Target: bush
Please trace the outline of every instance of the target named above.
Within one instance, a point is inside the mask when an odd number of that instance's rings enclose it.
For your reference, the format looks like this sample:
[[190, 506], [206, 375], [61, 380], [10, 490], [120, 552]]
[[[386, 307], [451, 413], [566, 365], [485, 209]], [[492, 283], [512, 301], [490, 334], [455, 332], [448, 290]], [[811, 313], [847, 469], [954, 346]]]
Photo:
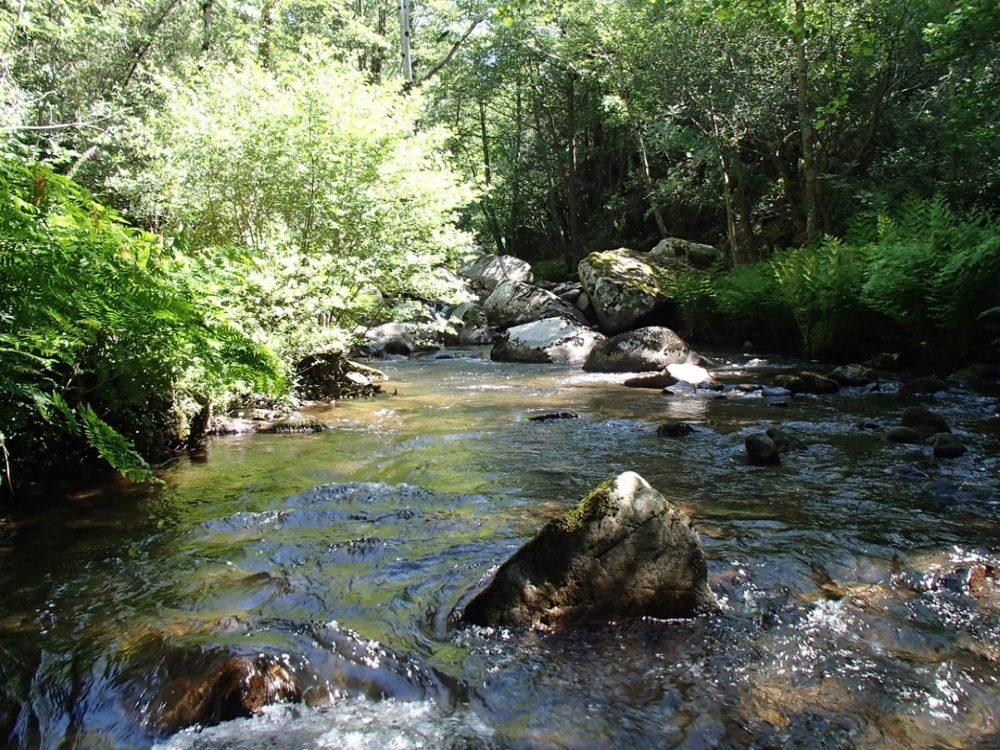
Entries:
[[440, 286], [437, 270], [457, 264], [469, 241], [455, 226], [456, 211], [472, 196], [460, 185], [443, 154], [444, 132], [419, 128], [420, 99], [400, 96], [397, 88], [371, 86], [356, 72], [335, 64], [298, 61], [294, 69], [272, 73], [249, 64], [207, 69], [193, 85], [165, 84], [166, 105], [137, 136], [152, 165], [143, 173], [122, 173], [117, 187], [133, 197], [135, 209], [182, 242], [200, 276], [288, 363], [314, 352], [345, 349], [354, 330], [379, 296], [445, 298], [455, 290]]
[[854, 350], [857, 337], [868, 338], [871, 314], [860, 301], [865, 278], [868, 248], [846, 245], [829, 238], [819, 248], [808, 247], [780, 252], [769, 262], [782, 295], [796, 322], [806, 351], [813, 355], [834, 351], [843, 352]]
[[172, 426], [169, 410], [178, 391], [186, 387], [205, 397], [240, 380], [261, 389], [279, 389], [280, 376], [273, 358], [229, 323], [220, 308], [200, 299], [156, 236], [128, 227], [116, 213], [98, 203], [70, 180], [43, 168], [2, 158], [0, 165], [0, 407], [4, 420], [0, 436], [16, 467], [28, 461], [41, 464], [54, 453], [74, 452], [87, 446], [129, 479], [152, 479], [146, 456], [167, 438]]
[[1000, 332], [997, 316], [993, 314], [1000, 285], [1000, 228], [984, 214], [965, 218], [956, 215], [942, 198], [927, 201], [915, 200], [908, 202], [897, 218], [882, 216], [879, 221], [879, 236], [871, 251], [872, 261], [863, 290], [865, 302], [902, 326], [913, 339], [928, 342], [938, 353], [964, 358], [974, 349], [990, 347]]

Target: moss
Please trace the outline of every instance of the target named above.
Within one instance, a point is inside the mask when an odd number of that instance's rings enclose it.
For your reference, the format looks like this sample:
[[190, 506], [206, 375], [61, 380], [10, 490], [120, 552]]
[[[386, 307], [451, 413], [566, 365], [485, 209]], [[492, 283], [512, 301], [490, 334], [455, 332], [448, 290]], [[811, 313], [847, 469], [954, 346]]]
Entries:
[[580, 501], [578, 505], [550, 523], [542, 533], [549, 529], [563, 533], [574, 533], [586, 525], [608, 514], [613, 510], [612, 497], [612, 489], [616, 480], [612, 478], [599, 485]]
[[669, 287], [675, 275], [675, 270], [661, 265], [635, 251], [625, 248], [612, 251], [600, 251], [591, 253], [584, 262], [593, 268], [613, 276], [631, 288], [657, 298], [665, 297], [665, 289]]

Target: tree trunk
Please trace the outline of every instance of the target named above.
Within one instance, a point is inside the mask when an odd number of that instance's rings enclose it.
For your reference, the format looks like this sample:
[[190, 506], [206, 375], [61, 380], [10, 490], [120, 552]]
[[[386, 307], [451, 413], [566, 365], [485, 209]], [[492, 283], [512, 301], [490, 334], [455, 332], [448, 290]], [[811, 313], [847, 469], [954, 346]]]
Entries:
[[806, 53], [806, 22], [804, 0], [794, 0], [795, 14], [795, 30], [793, 36], [795, 50], [797, 106], [801, 140], [804, 204], [806, 220], [806, 237], [808, 242], [816, 237], [819, 231], [820, 209], [818, 170], [815, 155], [815, 134], [809, 109], [808, 88], [809, 83]]
[[399, 5], [400, 24], [401, 34], [401, 54], [402, 74], [407, 86], [412, 86], [414, 80], [413, 75], [411, 49], [410, 0], [400, 0]]
[[521, 170], [523, 143], [523, 99], [520, 79], [516, 87], [515, 112], [515, 132], [514, 145], [511, 163], [511, 172], [508, 178], [511, 193], [506, 230], [506, 246], [510, 252], [515, 246], [515, 236], [519, 223], [521, 195]]
[[261, 40], [258, 52], [261, 65], [265, 69], [270, 68], [272, 61], [271, 40], [271, 36], [273, 25], [273, 10], [274, 0], [264, 0], [261, 9], [260, 25], [261, 33]]
[[202, 53], [206, 53], [210, 50], [213, 22], [214, 0], [203, 0], [201, 5], [203, 26]]

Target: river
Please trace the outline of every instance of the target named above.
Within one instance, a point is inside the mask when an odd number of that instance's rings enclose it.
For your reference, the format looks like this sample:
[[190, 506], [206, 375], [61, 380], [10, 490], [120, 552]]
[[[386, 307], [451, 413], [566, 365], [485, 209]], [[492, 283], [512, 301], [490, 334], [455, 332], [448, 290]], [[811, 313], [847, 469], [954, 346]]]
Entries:
[[[995, 396], [957, 390], [922, 400], [943, 415], [971, 450], [962, 458], [937, 462], [928, 447], [889, 445], [875, 426], [892, 427], [911, 398], [850, 388], [834, 396], [798, 397], [781, 409], [752, 393], [666, 395], [621, 387], [622, 376], [592, 375], [565, 367], [500, 364], [471, 351], [457, 358], [387, 362], [390, 395], [311, 411], [333, 428], [320, 434], [217, 438], [202, 459], [183, 457], [160, 470], [164, 485], [150, 489], [114, 482], [0, 509], [0, 742], [14, 748], [525, 748], [961, 747], [1000, 746], [1000, 588], [990, 579], [966, 584], [964, 573], [1000, 565], [1000, 445]], [[722, 614], [692, 620], [623, 622], [572, 627], [555, 633], [455, 628], [448, 619], [494, 569], [543, 525], [609, 476], [635, 470], [691, 517], [705, 544], [711, 585], [723, 604]], [[273, 704], [253, 718], [179, 730], [177, 702], [190, 701], [207, 666], [235, 655], [254, 659], [295, 682], [301, 702]], [[773, 423], [805, 443], [775, 467], [752, 467], [744, 460], [743, 437]], [[716, 373], [723, 383], [763, 383], [791, 362], [721, 355]], [[668, 419], [689, 422], [696, 432], [677, 440], [656, 435], [657, 426]], [[581, 418], [537, 423], [528, 417], [552, 410], [575, 410]]]

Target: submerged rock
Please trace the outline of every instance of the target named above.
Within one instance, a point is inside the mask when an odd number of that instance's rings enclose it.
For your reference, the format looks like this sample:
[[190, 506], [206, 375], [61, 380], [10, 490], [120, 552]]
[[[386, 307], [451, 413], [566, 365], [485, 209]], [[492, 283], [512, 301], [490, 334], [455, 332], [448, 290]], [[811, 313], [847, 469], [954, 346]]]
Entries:
[[878, 373], [872, 369], [860, 364], [851, 364], [841, 366], [835, 369], [829, 374], [829, 378], [835, 381], [842, 386], [864, 386], [872, 384], [878, 380]]
[[604, 336], [575, 322], [562, 317], [553, 317], [510, 328], [496, 341], [491, 353], [491, 359], [499, 361], [575, 364], [582, 364], [596, 345], [604, 340]]
[[945, 381], [932, 377], [921, 377], [909, 381], [901, 385], [898, 390], [898, 395], [929, 395], [948, 390], [949, 386]]
[[958, 437], [950, 433], [943, 432], [934, 435], [931, 441], [933, 448], [933, 456], [936, 458], [959, 458], [967, 452], [967, 448]]
[[560, 411], [558, 412], [552, 412], [529, 417], [529, 421], [538, 422], [543, 422], [559, 420], [574, 419], [579, 419], [580, 415], [572, 411]]
[[256, 657], [244, 656], [231, 656], [208, 666], [202, 675], [191, 679], [175, 679], [164, 686], [155, 703], [154, 725], [162, 731], [172, 731], [195, 724], [209, 725], [238, 718], [250, 717], [259, 712], [267, 705], [278, 702], [299, 702], [301, 695], [293, 674], [276, 658], [262, 654]]
[[625, 380], [623, 385], [630, 388], [651, 389], [661, 390], [678, 382], [678, 379], [674, 377], [668, 372], [659, 372], [648, 375], [644, 375], [630, 378]]
[[754, 433], [747, 436], [744, 442], [749, 462], [754, 465], [773, 465], [779, 463], [781, 454], [774, 440], [767, 433]]
[[668, 618], [687, 617], [718, 610], [718, 603], [707, 582], [707, 567], [701, 542], [687, 517], [635, 472], [626, 472], [598, 486], [573, 509], [547, 524], [538, 534], [500, 567], [491, 583], [466, 606], [461, 619], [467, 623], [486, 626], [524, 626], [644, 616]]
[[938, 433], [946, 433], [951, 431], [943, 417], [936, 413], [922, 406], [913, 406], [904, 410], [901, 421], [902, 425], [911, 429], [924, 438], [928, 438]]
[[657, 429], [656, 434], [662, 437], [679, 438], [695, 433], [694, 428], [688, 423], [680, 421], [672, 421], [661, 424]]
[[924, 442], [924, 437], [913, 429], [909, 427], [901, 426], [897, 426], [889, 429], [886, 433], [886, 438], [888, 442], [898, 444], [920, 444]]
[[689, 348], [686, 342], [670, 329], [663, 327], [646, 327], [620, 334], [597, 344], [585, 361], [583, 369], [589, 372], [634, 372], [657, 371], [667, 369], [669, 365], [688, 363], [698, 357]]
[[787, 389], [793, 393], [822, 394], [833, 394], [839, 391], [840, 386], [835, 380], [814, 372], [803, 371], [798, 373], [778, 375], [775, 379], [775, 383]]

